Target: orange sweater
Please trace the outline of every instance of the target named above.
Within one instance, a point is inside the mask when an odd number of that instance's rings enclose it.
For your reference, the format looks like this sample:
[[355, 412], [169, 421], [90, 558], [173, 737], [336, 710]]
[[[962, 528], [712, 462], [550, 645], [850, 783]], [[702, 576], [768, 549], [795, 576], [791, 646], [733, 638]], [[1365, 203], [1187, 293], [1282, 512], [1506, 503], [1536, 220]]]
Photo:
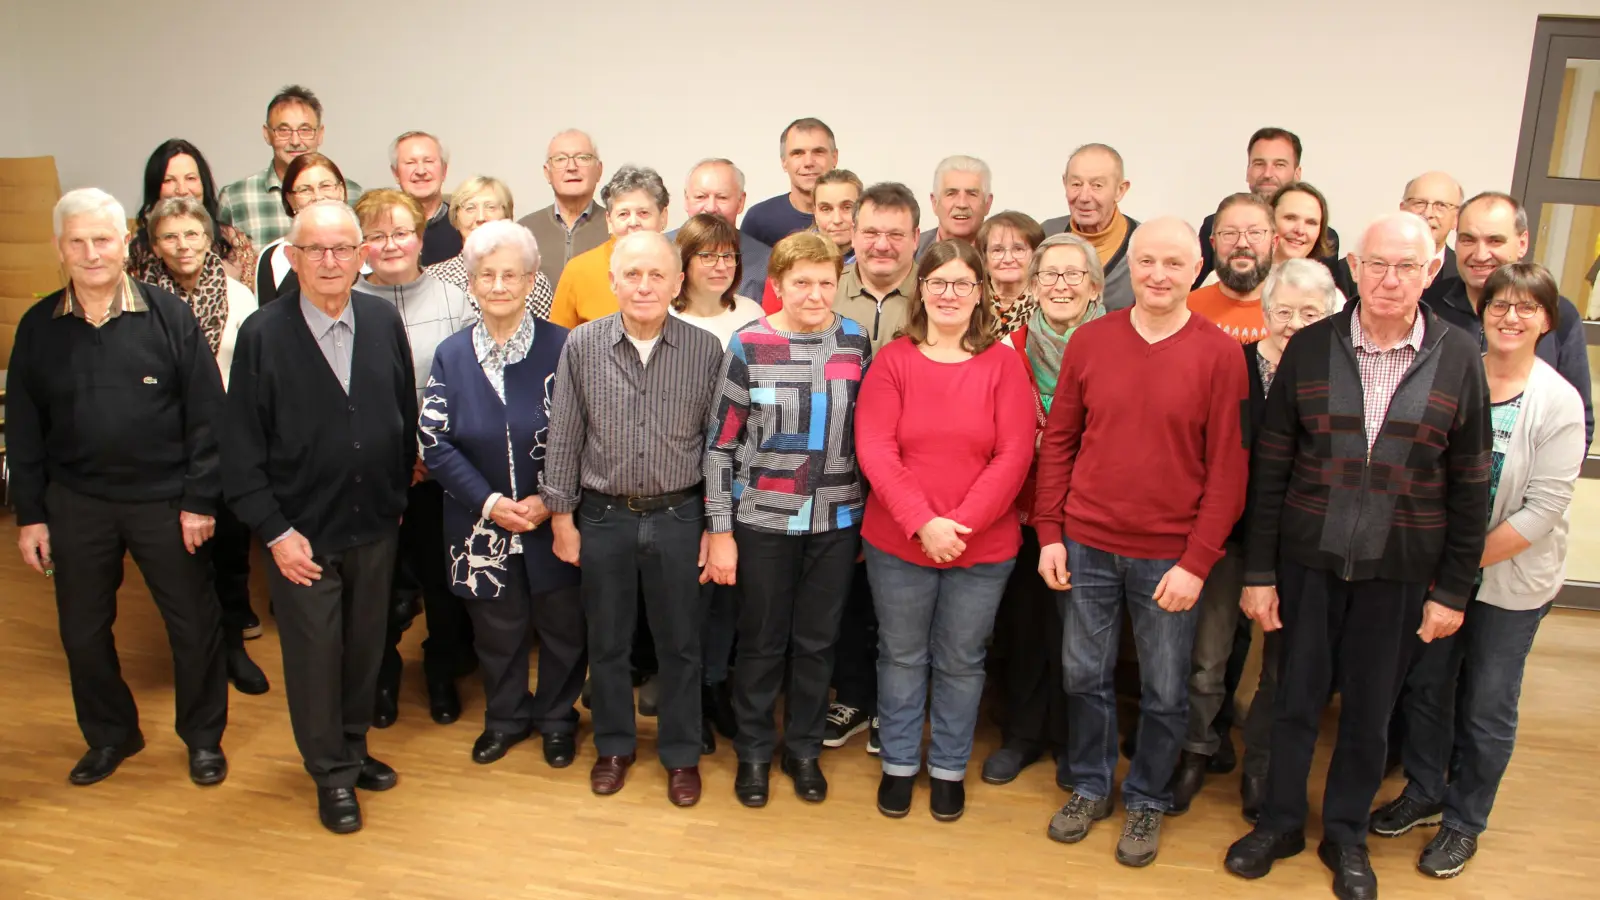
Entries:
[[1187, 306], [1191, 311], [1206, 318], [1242, 344], [1249, 344], [1266, 338], [1268, 333], [1260, 300], [1238, 301], [1225, 295], [1219, 284], [1214, 283], [1195, 290], [1188, 295]]
[[549, 321], [569, 329], [586, 322], [602, 318], [618, 310], [619, 302], [610, 285], [609, 268], [616, 240], [613, 236], [602, 244], [571, 259], [564, 268], [552, 302]]

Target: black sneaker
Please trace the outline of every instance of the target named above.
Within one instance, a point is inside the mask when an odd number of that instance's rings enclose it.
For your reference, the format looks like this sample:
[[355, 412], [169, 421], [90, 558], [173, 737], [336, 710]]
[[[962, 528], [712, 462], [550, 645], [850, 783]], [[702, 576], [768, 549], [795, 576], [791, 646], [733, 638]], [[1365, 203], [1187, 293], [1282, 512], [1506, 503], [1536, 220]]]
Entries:
[[1378, 809], [1371, 816], [1369, 830], [1374, 834], [1385, 837], [1398, 837], [1419, 826], [1438, 825], [1443, 817], [1441, 804], [1425, 804], [1403, 793], [1401, 795]]
[[1477, 847], [1477, 839], [1446, 825], [1422, 851], [1417, 868], [1425, 874], [1440, 879], [1455, 877], [1463, 871], [1467, 863], [1475, 854]]
[[881, 747], [879, 727], [879, 719], [876, 715], [870, 718], [870, 724], [869, 735], [866, 747], [867, 754], [878, 757], [881, 753]]
[[869, 727], [869, 716], [859, 709], [838, 703], [832, 703], [828, 709], [822, 743], [825, 747], [834, 748], [841, 747], [853, 737]]
[[1230, 846], [1225, 857], [1225, 870], [1237, 876], [1252, 880], [1266, 876], [1276, 861], [1289, 858], [1304, 851], [1305, 844], [1303, 831], [1298, 830], [1286, 833], [1276, 833], [1263, 830], [1258, 826]]
[[1378, 896], [1378, 881], [1371, 865], [1368, 849], [1365, 845], [1337, 845], [1324, 840], [1318, 847], [1318, 856], [1333, 875], [1332, 891], [1339, 900], [1375, 900]]

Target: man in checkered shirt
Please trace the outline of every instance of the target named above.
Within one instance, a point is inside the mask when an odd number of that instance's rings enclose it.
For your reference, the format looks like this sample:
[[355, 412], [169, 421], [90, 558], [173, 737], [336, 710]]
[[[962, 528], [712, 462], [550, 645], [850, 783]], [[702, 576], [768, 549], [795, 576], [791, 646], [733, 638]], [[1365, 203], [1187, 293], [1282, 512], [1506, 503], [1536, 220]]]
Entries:
[[[287, 234], [292, 220], [285, 212], [281, 199], [283, 175], [292, 159], [309, 152], [318, 151], [324, 137], [321, 103], [310, 90], [298, 85], [288, 85], [273, 97], [267, 107], [267, 120], [262, 129], [263, 138], [273, 149], [273, 161], [264, 170], [223, 187], [219, 195], [219, 220], [245, 232], [258, 248]], [[352, 180], [346, 179], [347, 202], [353, 206], [361, 194], [361, 187]]]

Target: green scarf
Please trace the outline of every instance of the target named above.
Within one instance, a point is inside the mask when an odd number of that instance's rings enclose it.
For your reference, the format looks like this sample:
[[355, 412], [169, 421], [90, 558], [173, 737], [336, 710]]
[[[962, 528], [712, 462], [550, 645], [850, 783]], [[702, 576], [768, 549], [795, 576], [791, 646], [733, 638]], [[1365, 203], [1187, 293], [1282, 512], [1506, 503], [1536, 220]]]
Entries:
[[1057, 333], [1045, 318], [1042, 303], [1034, 308], [1027, 323], [1027, 342], [1025, 350], [1031, 365], [1042, 405], [1048, 415], [1057, 385], [1065, 348], [1073, 333], [1081, 326], [1105, 314], [1100, 299], [1092, 301], [1077, 325], [1071, 326], [1061, 333]]

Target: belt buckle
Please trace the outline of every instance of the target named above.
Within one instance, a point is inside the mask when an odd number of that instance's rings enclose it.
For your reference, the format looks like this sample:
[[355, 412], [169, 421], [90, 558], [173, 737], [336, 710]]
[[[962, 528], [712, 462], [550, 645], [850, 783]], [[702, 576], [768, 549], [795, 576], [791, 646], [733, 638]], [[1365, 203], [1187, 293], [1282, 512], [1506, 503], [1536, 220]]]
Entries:
[[628, 510], [636, 514], [642, 514], [650, 511], [646, 509], [637, 508], [634, 504], [636, 500], [647, 499], [636, 496], [630, 496], [626, 498], [625, 503]]

